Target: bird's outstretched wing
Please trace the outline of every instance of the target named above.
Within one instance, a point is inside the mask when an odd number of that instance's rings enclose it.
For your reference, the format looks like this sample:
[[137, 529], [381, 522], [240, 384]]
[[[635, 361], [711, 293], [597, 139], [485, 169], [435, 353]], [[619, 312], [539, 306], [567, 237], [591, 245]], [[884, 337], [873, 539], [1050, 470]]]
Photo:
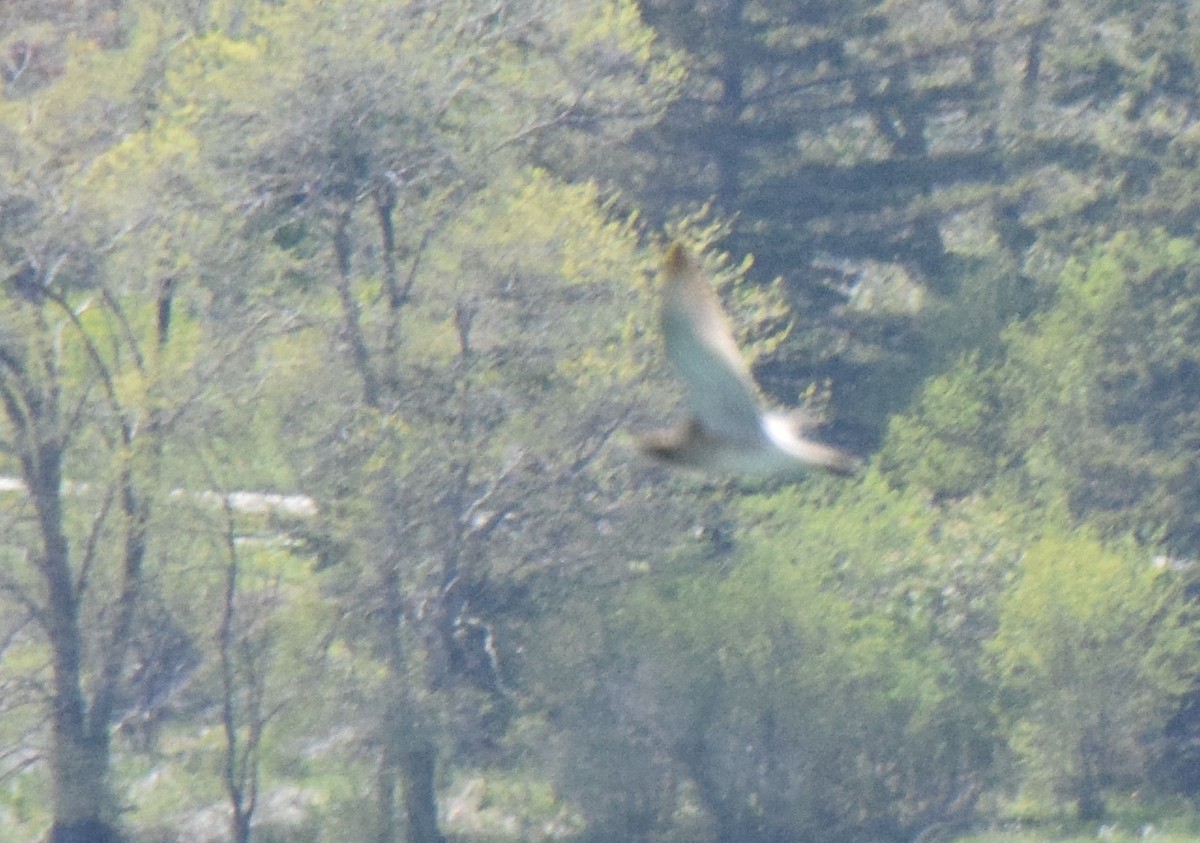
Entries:
[[678, 370], [687, 387], [690, 405], [697, 423], [714, 436], [734, 441], [751, 442], [761, 438], [760, 411], [756, 387], [736, 343], [717, 295], [704, 276], [697, 261], [682, 244], [675, 242], [668, 250], [663, 269], [664, 282], [661, 324], [668, 356]]
[[804, 437], [803, 432], [811, 423], [802, 411], [764, 411], [760, 405], [757, 388], [737, 346], [719, 300], [693, 256], [678, 242], [669, 248], [663, 268], [663, 299], [661, 319], [667, 354], [686, 383], [693, 416], [675, 428], [641, 436], [637, 445], [644, 454], [672, 466], [739, 475], [789, 477], [815, 466], [837, 474], [852, 474], [860, 464], [857, 457]]

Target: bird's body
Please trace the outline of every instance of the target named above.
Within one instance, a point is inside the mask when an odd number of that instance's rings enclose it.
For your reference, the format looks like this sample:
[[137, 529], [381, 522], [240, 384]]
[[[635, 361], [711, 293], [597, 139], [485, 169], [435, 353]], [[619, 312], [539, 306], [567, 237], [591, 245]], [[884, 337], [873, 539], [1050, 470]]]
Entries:
[[679, 242], [671, 245], [664, 262], [661, 322], [667, 354], [687, 386], [692, 417], [680, 427], [641, 436], [637, 446], [644, 453], [668, 465], [742, 476], [783, 476], [800, 473], [814, 465], [840, 475], [854, 472], [859, 460], [841, 451], [802, 437], [806, 419], [801, 412], [763, 411], [752, 376], [740, 353], [716, 293], [704, 277], [696, 261]]

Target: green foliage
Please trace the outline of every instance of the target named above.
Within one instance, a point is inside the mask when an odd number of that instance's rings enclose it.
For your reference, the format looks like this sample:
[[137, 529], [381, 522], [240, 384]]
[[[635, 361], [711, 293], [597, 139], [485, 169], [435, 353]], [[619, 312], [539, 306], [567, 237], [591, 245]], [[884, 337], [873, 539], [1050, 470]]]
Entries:
[[[0, 7], [0, 463], [34, 493], [4, 492], [0, 582], [0, 759], [55, 758], [43, 716], [100, 700], [98, 741], [114, 740], [115, 780], [136, 831], [157, 838], [189, 834], [188, 817], [222, 814], [231, 735], [269, 794], [295, 797], [305, 829], [262, 814], [261, 837], [395, 838], [396, 757], [430, 744], [450, 767], [511, 766], [484, 774], [497, 828], [519, 813], [601, 839], [904, 839], [966, 819], [986, 780], [1021, 792], [1017, 811], [1075, 805], [1085, 814], [1140, 776], [1151, 739], [1197, 670], [1179, 580], [1146, 564], [1151, 541], [1194, 556], [1200, 378], [1200, 254], [1191, 239], [1196, 201], [1195, 30], [1180, 8], [1074, 1], [1012, 10], [924, 0], [817, 4], [645, 2], [646, 18], [691, 55], [687, 94], [647, 136], [681, 85], [683, 67], [629, 2], [252, 2], [81, 4], [17, 1]], [[657, 348], [653, 245], [635, 205], [662, 219], [682, 202], [704, 209], [663, 228], [700, 247], [768, 390], [789, 401], [808, 384], [887, 436], [869, 474], [838, 489], [822, 482], [759, 494], [668, 477], [633, 460], [619, 433], [662, 422], [679, 392]], [[54, 810], [50, 769], [39, 764], [0, 779], [0, 836], [38, 837]], [[312, 494], [315, 519], [222, 509], [220, 491], [258, 488]], [[62, 674], [63, 629], [78, 635], [81, 671]], [[75, 591], [52, 622], [48, 594], [63, 583]], [[1013, 771], [992, 761], [1002, 746], [1018, 761]], [[910, 413], [888, 420], [920, 385]]]
[[1189, 241], [1155, 232], [1143, 235], [1124, 233], [1063, 270], [1053, 306], [1005, 330], [1000, 351], [992, 360], [970, 355], [926, 386], [912, 413], [892, 420], [879, 460], [880, 469], [897, 481], [947, 498], [994, 490], [1014, 506], [1057, 511], [1065, 505], [1072, 517], [1095, 524], [1112, 537], [1134, 529], [1145, 540], [1166, 540], [1179, 549], [1191, 548], [1195, 535], [1190, 515], [1196, 500], [1195, 482], [1186, 468], [1194, 437], [1195, 393], [1188, 387], [1197, 372], [1196, 246]]
[[342, 611], [333, 661], [356, 665], [341, 686], [345, 710], [379, 749], [378, 773], [373, 834], [386, 838], [394, 821], [390, 792], [405, 774], [404, 760], [435, 746], [446, 758], [504, 728], [508, 665], [482, 643], [521, 602], [530, 582], [570, 559], [569, 573], [590, 564], [588, 542], [599, 519], [635, 520], [595, 490], [626, 470], [607, 444], [618, 420], [652, 389], [643, 383], [652, 315], [647, 278], [651, 257], [638, 248], [632, 222], [585, 180], [569, 186], [558, 177], [576, 147], [597, 155], [659, 109], [679, 70], [658, 58], [632, 4], [527, 4], [520, 13], [474, 2], [443, 4], [435, 11], [413, 4], [296, 2], [250, 9], [236, 26], [217, 26], [186, 44], [168, 76], [173, 120], [195, 121], [205, 164], [221, 175], [227, 205], [249, 209], [243, 235], [265, 255], [251, 266], [264, 303], [278, 313], [303, 312], [296, 334], [277, 341], [299, 379], [270, 389], [285, 407], [277, 422], [288, 431], [287, 451], [322, 510], [308, 538], [323, 549], [323, 597]]
[[1103, 789], [1136, 786], [1144, 779], [1147, 741], [1159, 733], [1197, 671], [1197, 632], [1182, 596], [1179, 578], [1154, 565], [1136, 547], [1105, 547], [1088, 535], [1048, 534], [1025, 550], [1017, 578], [1001, 604], [999, 630], [988, 646], [989, 662], [1005, 690], [1019, 696], [1005, 708], [1012, 721], [1008, 739], [1023, 768], [1021, 804], [1027, 812], [1072, 806], [1084, 819], [1095, 819], [1103, 814]]
[[[688, 52], [693, 69], [683, 94], [648, 138], [655, 151], [639, 198], [652, 220], [716, 196], [718, 210], [737, 215], [726, 249], [755, 255], [755, 281], [784, 277], [797, 312], [808, 322], [779, 353], [788, 369], [830, 380], [836, 414], [857, 424], [864, 442], [873, 445], [927, 377], [938, 375], [960, 354], [978, 349], [990, 360], [1002, 325], [1054, 295], [1064, 261], [1128, 229], [1163, 228], [1174, 235], [1191, 236], [1197, 195], [1197, 120], [1189, 101], [1198, 79], [1193, 20], [1182, 5], [1170, 9], [1086, 0], [1002, 9], [936, 0], [788, 3], [754, 0], [729, 5], [649, 0], [645, 13], [669, 42]], [[902, 275], [921, 303], [907, 313], [862, 307], [865, 294]]]
[[960, 362], [951, 372], [934, 378], [925, 385], [914, 410], [890, 421], [885, 448], [877, 456], [880, 470], [903, 484], [927, 492], [936, 498], [965, 496], [985, 485], [995, 474], [1003, 457], [994, 428], [995, 412], [986, 377], [975, 357]]
[[1064, 269], [1053, 306], [1004, 332], [1002, 352], [991, 363], [969, 357], [927, 386], [913, 414], [893, 420], [878, 465], [887, 477], [949, 500], [981, 494], [1020, 516], [1036, 539], [1027, 550], [1020, 578], [1004, 599], [993, 667], [1007, 692], [1008, 742], [1020, 761], [1022, 792], [1031, 811], [1072, 805], [1082, 816], [1095, 817], [1103, 810], [1105, 788], [1138, 780], [1147, 767], [1147, 739], [1161, 729], [1197, 668], [1185, 655], [1194, 638], [1184, 622], [1180, 583], [1150, 568], [1146, 552], [1123, 543], [1106, 547], [1087, 534], [1065, 536], [1053, 523], [1092, 524], [1114, 541], [1134, 530], [1141, 539], [1167, 538], [1178, 547], [1191, 547], [1194, 492], [1186, 475], [1195, 397], [1186, 387], [1195, 364], [1194, 271], [1197, 250], [1191, 242], [1154, 232], [1145, 235], [1123, 234]]
[[1005, 448], [1024, 457], [1023, 469], [1035, 494], [1063, 495], [1069, 500], [1074, 512], [1111, 530], [1137, 528], [1148, 538], [1164, 538], [1183, 548], [1195, 539], [1190, 514], [1196, 491], [1182, 464], [1191, 448], [1195, 404], [1189, 384], [1197, 367], [1194, 339], [1200, 326], [1195, 307], [1196, 246], [1155, 231], [1147, 235], [1123, 234], [1096, 251], [1086, 263], [1075, 263], [1064, 272], [1059, 302], [1048, 313], [1012, 330], [1007, 339], [1010, 359], [1000, 373], [999, 401], [1021, 409], [1006, 420]]
[[47, 807], [50, 801], [51, 782], [45, 770], [36, 768], [20, 775], [11, 777], [0, 791], [0, 840], [4, 843], [18, 843], [34, 838], [46, 825], [48, 814]]
[[[643, 758], [688, 777], [721, 836], [745, 840], [787, 838], [855, 839], [868, 828], [889, 835], [911, 835], [969, 805], [981, 782], [975, 778], [990, 753], [991, 701], [977, 665], [983, 642], [995, 626], [987, 607], [998, 590], [1016, 549], [996, 536], [994, 517], [964, 510], [958, 519], [936, 517], [934, 511], [872, 479], [831, 501], [818, 489], [750, 498], [739, 510], [748, 531], [739, 535], [735, 568], [713, 568], [711, 560], [687, 556], [641, 582], [618, 609], [599, 607], [595, 619], [576, 613], [577, 636], [563, 630], [539, 645], [539, 658], [591, 679], [570, 720], [592, 763], [561, 778], [599, 826], [617, 834], [637, 805], [651, 827], [678, 808], [644, 791], [654, 773], [615, 759]], [[626, 772], [626, 799], [613, 802], [606, 817], [596, 791], [613, 793], [611, 764]]]

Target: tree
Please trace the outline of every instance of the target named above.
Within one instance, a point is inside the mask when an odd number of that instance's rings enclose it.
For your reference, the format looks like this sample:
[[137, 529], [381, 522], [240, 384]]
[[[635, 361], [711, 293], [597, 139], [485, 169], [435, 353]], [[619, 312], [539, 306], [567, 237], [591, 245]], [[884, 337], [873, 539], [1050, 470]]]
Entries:
[[1019, 578], [1003, 599], [998, 632], [989, 645], [990, 661], [1006, 690], [1019, 696], [1020, 703], [1008, 708], [1017, 721], [1009, 727], [1009, 741], [1023, 767], [1022, 792], [1031, 809], [1071, 805], [1080, 819], [1095, 820], [1105, 815], [1105, 789], [1140, 785], [1146, 777], [1149, 748], [1196, 673], [1196, 633], [1180, 594], [1182, 582], [1163, 566], [1152, 566], [1136, 548], [1106, 548], [1087, 535], [1068, 536], [1050, 533], [1032, 545], [1021, 560]]
[[381, 671], [362, 695], [377, 772], [373, 840], [395, 840], [401, 815], [412, 841], [440, 841], [432, 777], [444, 742], [438, 722], [455, 714], [454, 696], [490, 696], [489, 708], [503, 709], [507, 682], [490, 617], [527, 587], [522, 583], [572, 528], [554, 522], [525, 538], [519, 525], [537, 503], [550, 501], [578, 529], [595, 503], [567, 516], [563, 507], [605, 481], [590, 478], [591, 467], [628, 411], [628, 399], [575, 403], [578, 419], [555, 406], [566, 389], [599, 390], [595, 372], [614, 368], [596, 349], [621, 351], [621, 338], [644, 323], [627, 317], [628, 300], [619, 294], [646, 268], [627, 223], [607, 219], [594, 186], [561, 187], [546, 169], [530, 169], [529, 160], [560, 164], [581, 128], [595, 141], [621, 138], [668, 94], [675, 72], [668, 64], [650, 62], [649, 37], [631, 4], [523, 4], [497, 9], [491, 3], [413, 4], [296, 2], [255, 8], [252, 18], [221, 18], [172, 75], [172, 94], [198, 111], [214, 164], [229, 176], [230, 202], [246, 210], [247, 234], [280, 270], [281, 280], [262, 291], [280, 308], [305, 312], [309, 355], [332, 342], [339, 354], [308, 359], [308, 389], [295, 395], [296, 454], [326, 515], [329, 596], [346, 607], [348, 643], [359, 657], [376, 659]]
[[[380, 740], [382, 759], [403, 769], [405, 799], [425, 792], [436, 754], [472, 756], [472, 748], [496, 743], [521, 697], [519, 643], [534, 633], [526, 619], [594, 577], [610, 578], [604, 568], [630, 547], [653, 540], [655, 521], [643, 507], [648, 489], [631, 499], [621, 492], [627, 459], [612, 447], [612, 437], [653, 388], [639, 381], [645, 348], [629, 339], [647, 331], [651, 310], [628, 303], [649, 300], [644, 278], [649, 258], [638, 251], [624, 223], [605, 221], [593, 187], [563, 188], [543, 173], [532, 173], [525, 184], [501, 182], [482, 194], [430, 244], [429, 260], [457, 281], [453, 289], [438, 289], [432, 279], [420, 289], [437, 320], [416, 312], [407, 324], [416, 344], [407, 344], [409, 365], [421, 372], [409, 402], [392, 414], [373, 416], [342, 444], [327, 451], [314, 472], [332, 501], [330, 527], [346, 555], [326, 576], [331, 592], [351, 601], [357, 650], [371, 652], [388, 666], [380, 696], [387, 701]], [[382, 805], [393, 786], [383, 777]], [[353, 496], [341, 486], [353, 477]], [[405, 812], [425, 811], [409, 802]], [[497, 231], [492, 220], [509, 221]]]
[[[1188, 388], [1194, 365], [1195, 244], [1159, 231], [1120, 234], [1064, 268], [1053, 304], [1003, 332], [1001, 351], [990, 364], [971, 356], [927, 386], [912, 414], [894, 420], [878, 460], [879, 468], [901, 488], [922, 489], [944, 502], [983, 496], [1028, 522], [1029, 534], [1044, 537], [1030, 547], [1024, 583], [1003, 604], [1011, 628], [1001, 634], [1004, 684], [1022, 690], [1010, 740], [1024, 764], [1026, 793], [1053, 792], [1058, 804], [1072, 803], [1079, 814], [1090, 818], [1103, 811], [1106, 786], [1144, 776], [1151, 744], [1143, 741], [1161, 727], [1196, 668], [1185, 660], [1165, 661], [1163, 654], [1191, 639], [1177, 616], [1187, 605], [1179, 583], [1148, 566], [1154, 548], [1189, 555], [1195, 547], [1193, 483], [1187, 467], [1193, 447], [1194, 391]], [[1017, 638], [1028, 651], [1013, 655]], [[1102, 547], [1096, 535], [1116, 544]], [[1134, 536], [1142, 548], [1126, 545]]]
[[574, 615], [539, 644], [539, 677], [552, 694], [554, 670], [585, 679], [584, 692], [562, 701], [555, 722], [572, 725], [572, 737], [616, 767], [563, 765], [561, 784], [576, 793], [603, 834], [649, 837], [658, 823], [677, 822], [679, 794], [689, 794], [707, 810], [711, 826], [696, 832], [697, 839], [735, 840], [904, 838], [969, 821], [988, 774], [995, 732], [990, 689], [978, 666], [984, 643], [996, 627], [988, 597], [998, 594], [1020, 547], [999, 530], [999, 516], [974, 506], [940, 514], [871, 477], [838, 493], [821, 484], [744, 498], [736, 509], [740, 528], [725, 537], [724, 547], [706, 541], [655, 567], [626, 594]]
[[1066, 256], [1095, 246], [1141, 218], [1178, 236], [1191, 231], [1195, 112], [1190, 95], [1196, 79], [1193, 26], [1181, 4], [1162, 9], [1089, 2], [1021, 3], [1005, 7], [934, 0], [788, 4], [759, 0], [704, 2], [662, 0], [647, 4], [647, 17], [671, 43], [686, 51], [693, 71], [683, 95], [638, 142], [648, 166], [637, 194], [652, 218], [667, 217], [677, 205], [715, 199], [719, 211], [737, 216], [726, 248], [754, 256], [757, 281], [784, 276], [800, 330], [762, 365], [759, 378], [784, 401], [794, 397], [797, 382], [830, 382], [833, 414], [863, 449], [876, 447], [891, 416], [908, 404], [925, 379], [946, 370], [962, 352], [995, 353], [1002, 327], [1051, 297]]
[[[5, 465], [17, 471], [27, 492], [9, 508], [15, 523], [3, 591], [33, 621], [31, 637], [44, 647], [52, 678], [43, 701], [50, 721], [49, 764], [54, 793], [52, 841], [119, 840], [116, 802], [110, 789], [111, 732], [122, 712], [126, 673], [144, 600], [160, 501], [181, 460], [177, 444], [196, 434], [192, 412], [223, 369], [244, 350], [250, 333], [241, 319], [220, 325], [198, 267], [189, 262], [220, 229], [187, 215], [203, 201], [203, 192], [182, 200], [190, 148], [170, 125], [147, 123], [144, 85], [154, 74], [159, 43], [153, 26], [146, 26], [120, 55], [103, 53], [87, 42], [77, 44], [61, 77], [20, 99], [0, 103], [4, 148], [0, 185], [0, 256], [3, 305], [0, 380]], [[163, 214], [163, 203], [173, 201], [172, 213]]]
[[1016, 505], [1058, 510], [1065, 504], [1069, 517], [1098, 526], [1109, 538], [1133, 531], [1145, 542], [1164, 542], [1176, 552], [1188, 552], [1197, 545], [1191, 513], [1197, 496], [1186, 458], [1193, 448], [1194, 391], [1186, 388], [1195, 375], [1195, 244], [1158, 231], [1140, 235], [1129, 231], [1094, 249], [1089, 257], [1071, 261], [1061, 274], [1055, 304], [1004, 332], [999, 358], [988, 365], [971, 356], [927, 387], [912, 415], [894, 420], [879, 465], [900, 483], [924, 488], [939, 497], [958, 497], [993, 489]]

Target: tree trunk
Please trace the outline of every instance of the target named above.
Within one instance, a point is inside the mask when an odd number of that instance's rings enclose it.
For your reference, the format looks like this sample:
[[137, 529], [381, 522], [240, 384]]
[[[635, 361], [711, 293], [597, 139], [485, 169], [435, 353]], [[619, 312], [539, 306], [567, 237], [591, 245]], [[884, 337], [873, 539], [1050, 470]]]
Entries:
[[63, 734], [56, 716], [51, 761], [55, 820], [48, 837], [49, 843], [118, 843], [122, 838], [115, 823], [115, 809], [106, 782], [109, 765], [109, 744], [107, 736], [87, 736], [73, 729], [70, 734]]
[[391, 762], [392, 752], [386, 745], [381, 757], [376, 779], [375, 807], [376, 815], [374, 838], [375, 843], [397, 843], [398, 839], [395, 808], [396, 774], [395, 764]]
[[436, 751], [428, 742], [420, 741], [417, 746], [403, 753], [400, 759], [401, 773], [406, 821], [406, 843], [446, 843], [438, 828], [438, 813], [435, 786]]
[[116, 829], [112, 826], [100, 821], [86, 821], [70, 825], [57, 822], [53, 825], [47, 839], [48, 843], [120, 843], [121, 838]]
[[380, 578], [385, 610], [380, 614], [384, 627], [391, 686], [380, 723], [382, 752], [376, 796], [378, 815], [377, 843], [396, 843], [395, 789], [398, 783], [402, 789], [405, 818], [405, 843], [446, 843], [439, 830], [435, 784], [436, 752], [434, 745], [427, 737], [406, 683], [406, 668], [401, 630], [403, 625], [402, 585], [397, 560], [384, 560]]
[[403, 796], [405, 843], [446, 843], [438, 827], [438, 810], [435, 785], [436, 751], [431, 743], [393, 731], [385, 736], [386, 745], [381, 761], [376, 784], [376, 809], [378, 813], [375, 835], [376, 843], [396, 843], [399, 838], [396, 820], [396, 786], [401, 786]]
[[80, 628], [79, 598], [71, 572], [69, 544], [66, 537], [61, 502], [61, 450], [56, 443], [39, 447], [36, 459], [25, 466], [25, 474], [37, 514], [42, 541], [39, 571], [46, 587], [45, 626], [52, 652], [54, 683], [50, 764], [52, 782], [54, 822], [49, 837], [50, 843], [109, 843], [120, 839], [115, 823], [115, 806], [107, 787], [109, 766], [109, 737], [106, 723], [89, 723], [82, 681], [83, 642]]

